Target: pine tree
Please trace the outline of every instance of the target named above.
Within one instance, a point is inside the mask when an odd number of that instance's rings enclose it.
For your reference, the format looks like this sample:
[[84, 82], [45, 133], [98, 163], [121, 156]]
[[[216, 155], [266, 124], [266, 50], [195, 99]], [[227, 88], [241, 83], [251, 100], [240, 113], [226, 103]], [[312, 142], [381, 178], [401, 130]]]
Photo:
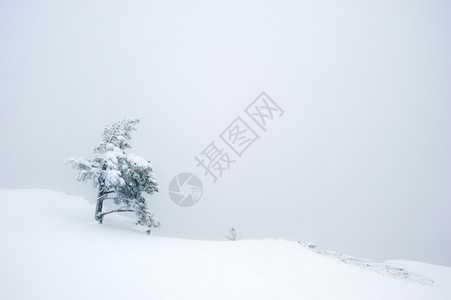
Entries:
[[239, 238], [236, 230], [234, 226], [231, 226], [229, 230], [229, 234], [226, 238], [231, 241], [237, 241], [240, 237]]
[[[148, 160], [131, 153], [126, 153], [125, 150], [131, 147], [129, 143], [131, 136], [131, 132], [137, 129], [138, 119], [123, 118], [124, 119], [104, 128], [101, 142], [94, 150], [94, 159], [78, 158], [80, 159], [70, 158], [66, 163], [79, 171], [77, 179], [80, 181], [92, 181], [94, 187], [98, 188], [98, 192], [95, 211], [95, 219], [101, 224], [105, 215], [118, 212], [135, 212], [138, 225], [146, 227], [146, 231], [149, 235], [151, 228], [160, 226], [160, 222], [153, 216], [152, 212], [148, 209], [146, 201], [142, 194], [144, 192], [151, 195], [155, 192], [159, 192], [159, 185], [155, 178], [152, 166]], [[113, 200], [116, 205], [115, 209], [108, 211], [104, 211], [104, 201], [108, 199]]]

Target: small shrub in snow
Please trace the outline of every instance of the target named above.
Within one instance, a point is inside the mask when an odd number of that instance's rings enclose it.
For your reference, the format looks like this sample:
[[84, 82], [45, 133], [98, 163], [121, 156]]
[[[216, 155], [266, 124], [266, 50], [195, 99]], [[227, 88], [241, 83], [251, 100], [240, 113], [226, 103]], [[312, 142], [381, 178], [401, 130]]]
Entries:
[[229, 231], [229, 235], [225, 237], [227, 238], [227, 239], [231, 241], [235, 241], [239, 239], [240, 237], [238, 235], [236, 230], [234, 226], [230, 227]]

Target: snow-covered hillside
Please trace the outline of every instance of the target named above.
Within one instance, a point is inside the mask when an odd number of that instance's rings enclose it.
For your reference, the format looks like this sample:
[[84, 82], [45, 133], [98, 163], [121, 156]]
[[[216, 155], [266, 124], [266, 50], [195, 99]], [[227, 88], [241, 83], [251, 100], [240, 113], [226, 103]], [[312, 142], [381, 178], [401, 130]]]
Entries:
[[[133, 224], [133, 220], [119, 216], [109, 215], [102, 226], [93, 221], [94, 207], [82, 198], [45, 190], [0, 190], [0, 299], [260, 299], [428, 299], [451, 299], [451, 268], [412, 262], [400, 261], [377, 264], [325, 251], [312, 251], [295, 241], [269, 240], [241, 240], [236, 242], [196, 241], [159, 237], [154, 235], [148, 236], [137, 229]], [[412, 276], [404, 278], [371, 271], [370, 268], [383, 269], [390, 266]], [[163, 220], [163, 227], [165, 222], [177, 222], [177, 220]]]

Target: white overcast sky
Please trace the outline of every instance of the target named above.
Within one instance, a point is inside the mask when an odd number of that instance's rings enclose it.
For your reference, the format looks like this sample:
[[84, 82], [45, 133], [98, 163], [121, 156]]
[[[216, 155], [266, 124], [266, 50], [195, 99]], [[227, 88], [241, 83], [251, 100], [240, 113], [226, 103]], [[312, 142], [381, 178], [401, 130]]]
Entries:
[[[127, 116], [141, 118], [141, 123], [132, 142], [134, 152], [151, 160], [161, 185], [161, 193], [151, 197], [151, 207], [163, 224], [153, 234], [198, 239], [223, 239], [229, 225], [235, 225], [243, 238], [282, 238], [316, 242], [320, 247], [374, 259], [410, 259], [451, 266], [451, 2], [447, 1], [105, 1], [0, 1], [0, 188], [45, 188], [84, 196], [93, 201], [96, 192], [89, 185], [75, 181], [76, 172], [63, 164], [69, 156], [89, 156], [99, 139], [103, 126]], [[285, 110], [284, 116], [274, 121], [257, 142], [214, 184], [196, 166], [195, 157], [227, 127], [263, 90]], [[190, 208], [180, 208], [169, 200], [167, 189], [170, 180], [179, 172], [195, 172], [206, 187], [201, 202]]]

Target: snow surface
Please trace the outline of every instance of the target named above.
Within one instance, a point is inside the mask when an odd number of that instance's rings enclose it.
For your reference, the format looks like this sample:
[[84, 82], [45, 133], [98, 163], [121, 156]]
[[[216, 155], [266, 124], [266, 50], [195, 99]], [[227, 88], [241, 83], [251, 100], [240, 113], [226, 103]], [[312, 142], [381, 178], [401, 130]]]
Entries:
[[315, 244], [311, 243], [299, 242], [302, 246], [306, 247], [319, 254], [333, 258], [338, 260], [344, 263], [353, 265], [359, 267], [364, 268], [370, 271], [376, 272], [383, 275], [399, 279], [430, 285], [434, 283], [433, 280], [425, 276], [411, 271], [405, 268], [401, 264], [394, 262], [383, 262], [373, 261], [368, 259], [364, 259], [342, 254], [332, 251], [320, 249], [317, 249]]
[[[135, 297], [141, 299], [357, 299], [451, 299], [451, 268], [406, 261], [390, 261], [385, 264], [428, 279], [424, 282], [380, 275], [356, 264], [343, 263], [342, 258], [360, 262], [350, 257], [324, 252], [312, 251], [295, 241], [271, 240], [242, 240], [234, 242], [203, 241], [185, 240], [146, 235], [134, 226], [131, 219], [116, 215], [107, 215], [102, 226], [93, 221], [94, 207], [82, 198], [46, 190], [0, 190], [0, 299], [130, 299]], [[166, 222], [175, 222], [178, 220], [162, 220]]]

